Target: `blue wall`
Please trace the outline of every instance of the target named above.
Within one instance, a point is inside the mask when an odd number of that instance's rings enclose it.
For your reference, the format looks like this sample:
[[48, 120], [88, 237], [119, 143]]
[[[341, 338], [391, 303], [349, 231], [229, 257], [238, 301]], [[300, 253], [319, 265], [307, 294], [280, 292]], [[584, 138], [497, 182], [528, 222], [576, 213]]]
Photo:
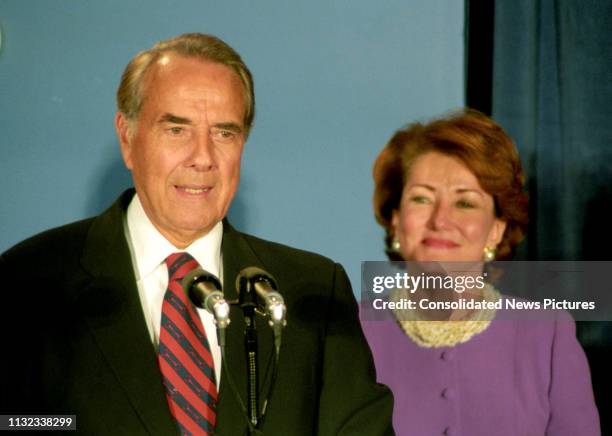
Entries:
[[229, 217], [238, 228], [259, 236], [325, 254], [343, 263], [358, 291], [361, 260], [383, 260], [382, 230], [376, 225], [371, 209], [371, 167], [374, 158], [395, 129], [406, 123], [431, 116], [463, 104], [463, 3], [455, 0], [395, 0], [380, 2], [348, 0], [313, 0], [306, 2], [235, 0], [221, 2], [200, 0], [111, 1], [67, 0], [41, 1], [1, 0], [0, 14], [3, 42], [0, 52], [0, 173], [2, 177], [0, 227], [0, 251], [41, 230], [100, 213], [131, 181], [121, 162], [113, 126], [115, 89], [124, 66], [138, 50], [150, 47], [155, 41], [188, 31], [212, 33], [227, 41], [242, 55], [254, 74], [258, 109], [254, 129], [245, 150], [240, 190]]

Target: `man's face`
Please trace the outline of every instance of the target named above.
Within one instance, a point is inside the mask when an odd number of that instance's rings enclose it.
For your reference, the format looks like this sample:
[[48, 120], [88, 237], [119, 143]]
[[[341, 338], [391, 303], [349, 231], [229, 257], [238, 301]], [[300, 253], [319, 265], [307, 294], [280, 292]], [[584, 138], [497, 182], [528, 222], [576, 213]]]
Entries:
[[179, 248], [183, 248], [210, 231], [215, 224], [224, 218], [239, 184], [240, 160], [245, 140], [243, 87], [238, 75], [228, 67], [220, 64], [168, 53], [151, 67], [144, 78], [142, 109], [134, 126], [119, 112], [116, 117], [116, 125], [125, 164], [132, 172], [135, 187], [147, 216], [164, 237]]

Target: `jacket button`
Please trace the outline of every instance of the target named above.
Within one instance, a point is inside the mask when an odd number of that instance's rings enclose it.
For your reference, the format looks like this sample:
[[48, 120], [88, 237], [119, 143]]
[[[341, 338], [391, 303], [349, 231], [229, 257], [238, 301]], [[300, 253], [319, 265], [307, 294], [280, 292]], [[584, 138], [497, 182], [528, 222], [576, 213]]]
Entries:
[[446, 351], [442, 351], [440, 355], [440, 359], [444, 361], [450, 361], [452, 357], [452, 355], [451, 351], [447, 350]]

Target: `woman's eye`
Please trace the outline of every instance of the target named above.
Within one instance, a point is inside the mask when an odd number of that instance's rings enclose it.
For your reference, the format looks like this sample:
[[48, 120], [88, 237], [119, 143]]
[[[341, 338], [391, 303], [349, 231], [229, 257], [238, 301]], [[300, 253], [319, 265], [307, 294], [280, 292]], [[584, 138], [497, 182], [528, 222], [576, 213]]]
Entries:
[[464, 209], [470, 209], [475, 207], [475, 205], [471, 202], [464, 200], [460, 200], [456, 202], [457, 207]]
[[428, 197], [418, 195], [416, 196], [412, 196], [410, 199], [411, 202], [418, 204], [427, 204], [430, 202]]

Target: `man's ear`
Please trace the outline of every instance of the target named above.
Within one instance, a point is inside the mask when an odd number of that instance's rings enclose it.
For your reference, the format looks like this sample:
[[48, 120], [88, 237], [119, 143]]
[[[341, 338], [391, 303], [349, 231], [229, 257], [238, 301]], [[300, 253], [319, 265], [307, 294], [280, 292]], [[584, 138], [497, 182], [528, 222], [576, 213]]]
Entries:
[[117, 112], [115, 116], [115, 127], [117, 136], [119, 141], [121, 153], [125, 164], [128, 169], [132, 171], [132, 160], [131, 156], [132, 148], [132, 139], [131, 124], [125, 115], [121, 112]]

